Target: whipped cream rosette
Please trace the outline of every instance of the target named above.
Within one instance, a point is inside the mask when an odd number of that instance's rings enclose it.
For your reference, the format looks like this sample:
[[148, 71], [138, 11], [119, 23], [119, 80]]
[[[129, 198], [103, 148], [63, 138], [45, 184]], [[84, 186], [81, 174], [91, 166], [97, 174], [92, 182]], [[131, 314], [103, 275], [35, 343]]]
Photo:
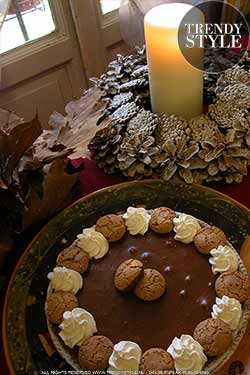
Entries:
[[130, 341], [122, 341], [114, 346], [113, 352], [109, 360], [109, 364], [108, 373], [112, 375], [120, 375], [124, 371], [130, 371], [134, 373], [132, 374], [138, 373], [140, 361], [142, 355], [142, 351], [138, 344]]
[[90, 258], [100, 259], [106, 255], [108, 253], [109, 249], [109, 244], [107, 240], [101, 233], [96, 231], [94, 227], [90, 228], [88, 228], [84, 229], [82, 233], [77, 236], [77, 245], [84, 250], [88, 254]]
[[192, 336], [188, 335], [181, 335], [180, 338], [175, 337], [172, 342], [170, 346], [168, 347], [167, 352], [173, 357], [175, 365], [175, 369], [178, 371], [184, 371], [197, 372], [201, 371], [207, 361], [207, 358], [203, 351], [202, 347]]
[[198, 220], [192, 216], [191, 215], [187, 215], [183, 213], [181, 213], [173, 220], [174, 224], [174, 232], [176, 233], [174, 238], [178, 241], [182, 242], [186, 244], [191, 243], [193, 240], [195, 236], [201, 228]]
[[230, 246], [226, 245], [225, 246], [219, 245], [218, 248], [211, 250], [210, 253], [213, 257], [209, 258], [209, 262], [212, 266], [212, 270], [214, 274], [224, 272], [233, 272], [237, 270], [238, 268], [238, 258], [236, 253]]
[[137, 208], [129, 207], [123, 217], [125, 220], [126, 225], [128, 230], [131, 235], [135, 235], [139, 234], [144, 235], [148, 230], [149, 226], [150, 216], [147, 211], [143, 208]]
[[66, 345], [72, 348], [76, 345], [80, 346], [80, 345], [95, 333], [97, 332], [96, 323], [93, 316], [87, 311], [81, 308], [76, 308], [71, 311], [66, 311], [63, 316], [63, 322], [59, 325], [60, 331], [59, 335], [62, 339]]
[[238, 327], [242, 314], [242, 308], [241, 303], [237, 300], [233, 298], [229, 298], [228, 296], [223, 296], [221, 299], [217, 297], [216, 300], [216, 304], [213, 305], [212, 310], [212, 314], [211, 314], [213, 318], [218, 318], [227, 323], [232, 330], [234, 330]]
[[51, 288], [56, 291], [60, 291], [69, 292], [76, 294], [83, 286], [83, 280], [81, 274], [76, 271], [69, 269], [65, 267], [55, 267], [53, 271], [48, 274], [48, 277], [51, 283]]

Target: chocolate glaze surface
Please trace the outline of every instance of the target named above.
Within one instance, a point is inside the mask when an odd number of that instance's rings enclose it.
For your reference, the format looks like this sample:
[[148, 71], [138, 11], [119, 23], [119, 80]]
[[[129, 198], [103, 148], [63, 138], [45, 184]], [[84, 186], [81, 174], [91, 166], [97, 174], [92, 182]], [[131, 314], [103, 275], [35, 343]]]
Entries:
[[[193, 244], [186, 245], [174, 240], [174, 234], [160, 235], [149, 230], [145, 236], [133, 236], [127, 233], [120, 241], [110, 244], [110, 251], [105, 257], [98, 261], [91, 261], [88, 272], [84, 278], [84, 287], [78, 294], [80, 305], [91, 313], [95, 318], [99, 334], [107, 336], [115, 343], [124, 340], [134, 341], [140, 345], [143, 351], [153, 347], [159, 347], [165, 349], [171, 344], [173, 338], [182, 334], [192, 334], [195, 327], [199, 322], [211, 316], [211, 308], [215, 301], [215, 292], [214, 287], [215, 277], [212, 272], [208, 260], [209, 256], [197, 252]], [[159, 300], [151, 302], [144, 302], [131, 293], [123, 294], [116, 290], [113, 280], [116, 269], [121, 263], [129, 258], [140, 259], [143, 263], [145, 268], [155, 268], [165, 276], [167, 284], [167, 291]]]

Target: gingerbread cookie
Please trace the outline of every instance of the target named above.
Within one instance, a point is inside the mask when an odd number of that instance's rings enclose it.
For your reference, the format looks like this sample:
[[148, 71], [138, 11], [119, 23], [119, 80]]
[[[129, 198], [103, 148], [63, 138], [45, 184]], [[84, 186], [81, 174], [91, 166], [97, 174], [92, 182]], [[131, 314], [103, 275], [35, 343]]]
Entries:
[[211, 356], [217, 356], [223, 354], [229, 347], [232, 340], [232, 333], [230, 327], [225, 323], [222, 320], [218, 319], [209, 318], [209, 319], [203, 321], [198, 324], [195, 329], [193, 335], [194, 339], [200, 343], [204, 349], [206, 355]]
[[145, 269], [142, 276], [139, 281], [134, 291], [135, 295], [139, 298], [145, 301], [152, 301], [156, 300], [161, 297], [164, 293], [166, 289], [166, 283], [165, 279], [162, 274], [158, 271], [154, 269]]
[[115, 274], [114, 281], [115, 287], [120, 291], [129, 291], [133, 289], [135, 287], [143, 272], [143, 265], [141, 261], [134, 259], [129, 259], [121, 264], [118, 268]]
[[250, 299], [250, 286], [249, 277], [239, 271], [234, 271], [236, 272], [228, 273], [223, 273], [219, 276], [217, 280], [216, 279], [215, 288], [216, 292], [219, 297], [226, 296], [237, 299], [238, 301], [243, 302], [249, 299]]
[[141, 359], [139, 370], [142, 374], [147, 375], [151, 375], [154, 373], [164, 371], [174, 371], [175, 369], [173, 358], [171, 356], [168, 352], [162, 349], [158, 348], [151, 348], [144, 353]]
[[154, 232], [163, 234], [166, 233], [170, 233], [173, 229], [174, 226], [173, 221], [176, 215], [174, 211], [169, 208], [164, 207], [160, 207], [153, 210], [153, 212], [151, 216], [150, 223], [149, 222], [150, 227]]
[[50, 322], [55, 324], [59, 324], [61, 323], [63, 319], [63, 315], [65, 311], [71, 311], [79, 305], [77, 297], [73, 294], [69, 292], [58, 291], [53, 293], [48, 297], [47, 302], [46, 309], [47, 317]]
[[194, 240], [194, 244], [197, 250], [202, 253], [207, 254], [209, 254], [212, 249], [216, 248], [220, 245], [225, 245], [227, 241], [227, 240], [226, 236], [222, 230], [214, 226], [207, 226], [203, 228], [195, 235]]
[[79, 350], [78, 357], [80, 366], [83, 370], [96, 371], [105, 371], [108, 367], [108, 361], [113, 351], [113, 345], [112, 341], [108, 338], [104, 336], [93, 336], [86, 341], [82, 344]]
[[114, 242], [120, 240], [124, 235], [126, 231], [126, 226], [123, 218], [119, 215], [109, 214], [111, 215], [108, 215], [104, 216], [97, 220], [95, 230], [103, 234], [104, 237], [110, 242]]
[[57, 259], [57, 266], [66, 267], [70, 269], [74, 270], [80, 273], [84, 273], [87, 269], [89, 264], [89, 257], [87, 253], [81, 249], [72, 246], [63, 250], [58, 256]]

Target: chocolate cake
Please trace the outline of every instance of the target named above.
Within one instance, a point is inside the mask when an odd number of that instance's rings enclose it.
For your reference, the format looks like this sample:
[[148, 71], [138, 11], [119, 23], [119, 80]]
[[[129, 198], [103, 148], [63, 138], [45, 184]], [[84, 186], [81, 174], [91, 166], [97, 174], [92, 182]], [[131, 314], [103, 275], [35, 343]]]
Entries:
[[[71, 311], [65, 311], [63, 317], [53, 331], [70, 348], [69, 352], [75, 362], [79, 354], [78, 368], [89, 370], [82, 363], [91, 363], [91, 370], [103, 370], [110, 374], [117, 374], [121, 371], [134, 371], [138, 373], [139, 369], [146, 368], [148, 372], [162, 370], [167, 369], [181, 371], [202, 371], [217, 353], [222, 354], [228, 350], [242, 318], [242, 305], [249, 297], [249, 278], [238, 270], [238, 255], [219, 228], [207, 231], [207, 244], [204, 243], [204, 230], [208, 225], [189, 215], [181, 214], [166, 208], [147, 211], [143, 208], [130, 207], [125, 214], [99, 219], [98, 225], [92, 228], [85, 228], [72, 245], [90, 258], [88, 269], [81, 275], [75, 271], [77, 257], [74, 260], [74, 270], [63, 266], [59, 254], [57, 267], [48, 276], [51, 281], [46, 305], [53, 309], [52, 302], [55, 293], [62, 292], [76, 296], [79, 306]], [[234, 271], [234, 277], [238, 277], [248, 291], [240, 301], [225, 295], [218, 297], [215, 286], [218, 276], [225, 275]], [[88, 344], [89, 339], [102, 336], [100, 347], [100, 356], [109, 353], [109, 360], [104, 360], [95, 364], [92, 359], [92, 355], [98, 359], [98, 338], [95, 345]], [[160, 355], [161, 365], [155, 365], [157, 360], [152, 361], [151, 369], [149, 359], [145, 367], [145, 352]], [[219, 349], [212, 348], [206, 344], [206, 333], [201, 330], [205, 326], [210, 339], [214, 341]], [[212, 240], [216, 247], [205, 253], [200, 251], [201, 246], [207, 249]], [[51, 320], [46, 307], [48, 324], [55, 323]], [[83, 360], [83, 351], [87, 344], [88, 350]], [[115, 228], [119, 228], [119, 236], [115, 237]], [[219, 334], [213, 327], [221, 327]], [[90, 351], [91, 346], [95, 347], [95, 354]], [[124, 223], [126, 233], [120, 230]], [[166, 352], [167, 356], [162, 355], [162, 349]], [[213, 238], [208, 238], [211, 231]], [[109, 343], [107, 350], [105, 342]], [[194, 351], [196, 359], [192, 358]]]

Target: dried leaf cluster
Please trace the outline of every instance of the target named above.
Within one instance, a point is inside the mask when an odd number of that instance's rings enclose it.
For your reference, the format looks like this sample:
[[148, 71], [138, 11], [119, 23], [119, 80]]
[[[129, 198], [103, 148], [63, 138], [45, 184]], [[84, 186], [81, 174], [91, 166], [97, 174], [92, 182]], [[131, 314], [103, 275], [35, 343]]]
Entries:
[[[101, 100], [102, 93], [97, 89], [91, 89], [81, 98], [68, 104], [66, 108], [67, 116], [63, 116], [58, 113], [53, 113], [50, 119], [48, 129], [42, 130], [37, 117], [29, 123], [10, 112], [5, 110], [0, 110], [0, 210], [1, 214], [0, 221], [0, 239], [3, 238], [3, 234], [23, 231], [31, 225], [48, 217], [68, 204], [72, 198], [71, 190], [78, 177], [79, 169], [67, 168], [66, 159], [75, 159], [80, 157], [89, 156], [87, 145], [97, 130], [97, 123], [106, 106], [106, 102]], [[109, 124], [111, 120], [104, 120], [98, 129], [102, 129]]]
[[113, 122], [106, 128], [97, 132], [89, 146], [99, 166], [109, 173], [120, 171], [129, 178], [159, 177], [168, 180], [174, 177], [178, 177], [189, 183], [197, 182], [199, 183], [225, 180], [228, 184], [234, 181], [240, 182], [247, 173], [250, 162], [250, 76], [249, 55], [245, 56], [241, 65], [225, 70], [209, 88], [209, 98], [215, 98], [214, 103], [209, 105], [207, 113], [189, 121], [174, 115], [166, 116], [156, 116], [150, 110], [150, 100], [148, 88], [148, 74], [144, 48], [138, 50], [135, 55], [126, 56], [118, 55], [117, 59], [110, 64], [110, 70], [99, 79], [94, 79], [95, 85], [102, 90], [103, 96], [110, 101], [102, 118], [112, 118]]

